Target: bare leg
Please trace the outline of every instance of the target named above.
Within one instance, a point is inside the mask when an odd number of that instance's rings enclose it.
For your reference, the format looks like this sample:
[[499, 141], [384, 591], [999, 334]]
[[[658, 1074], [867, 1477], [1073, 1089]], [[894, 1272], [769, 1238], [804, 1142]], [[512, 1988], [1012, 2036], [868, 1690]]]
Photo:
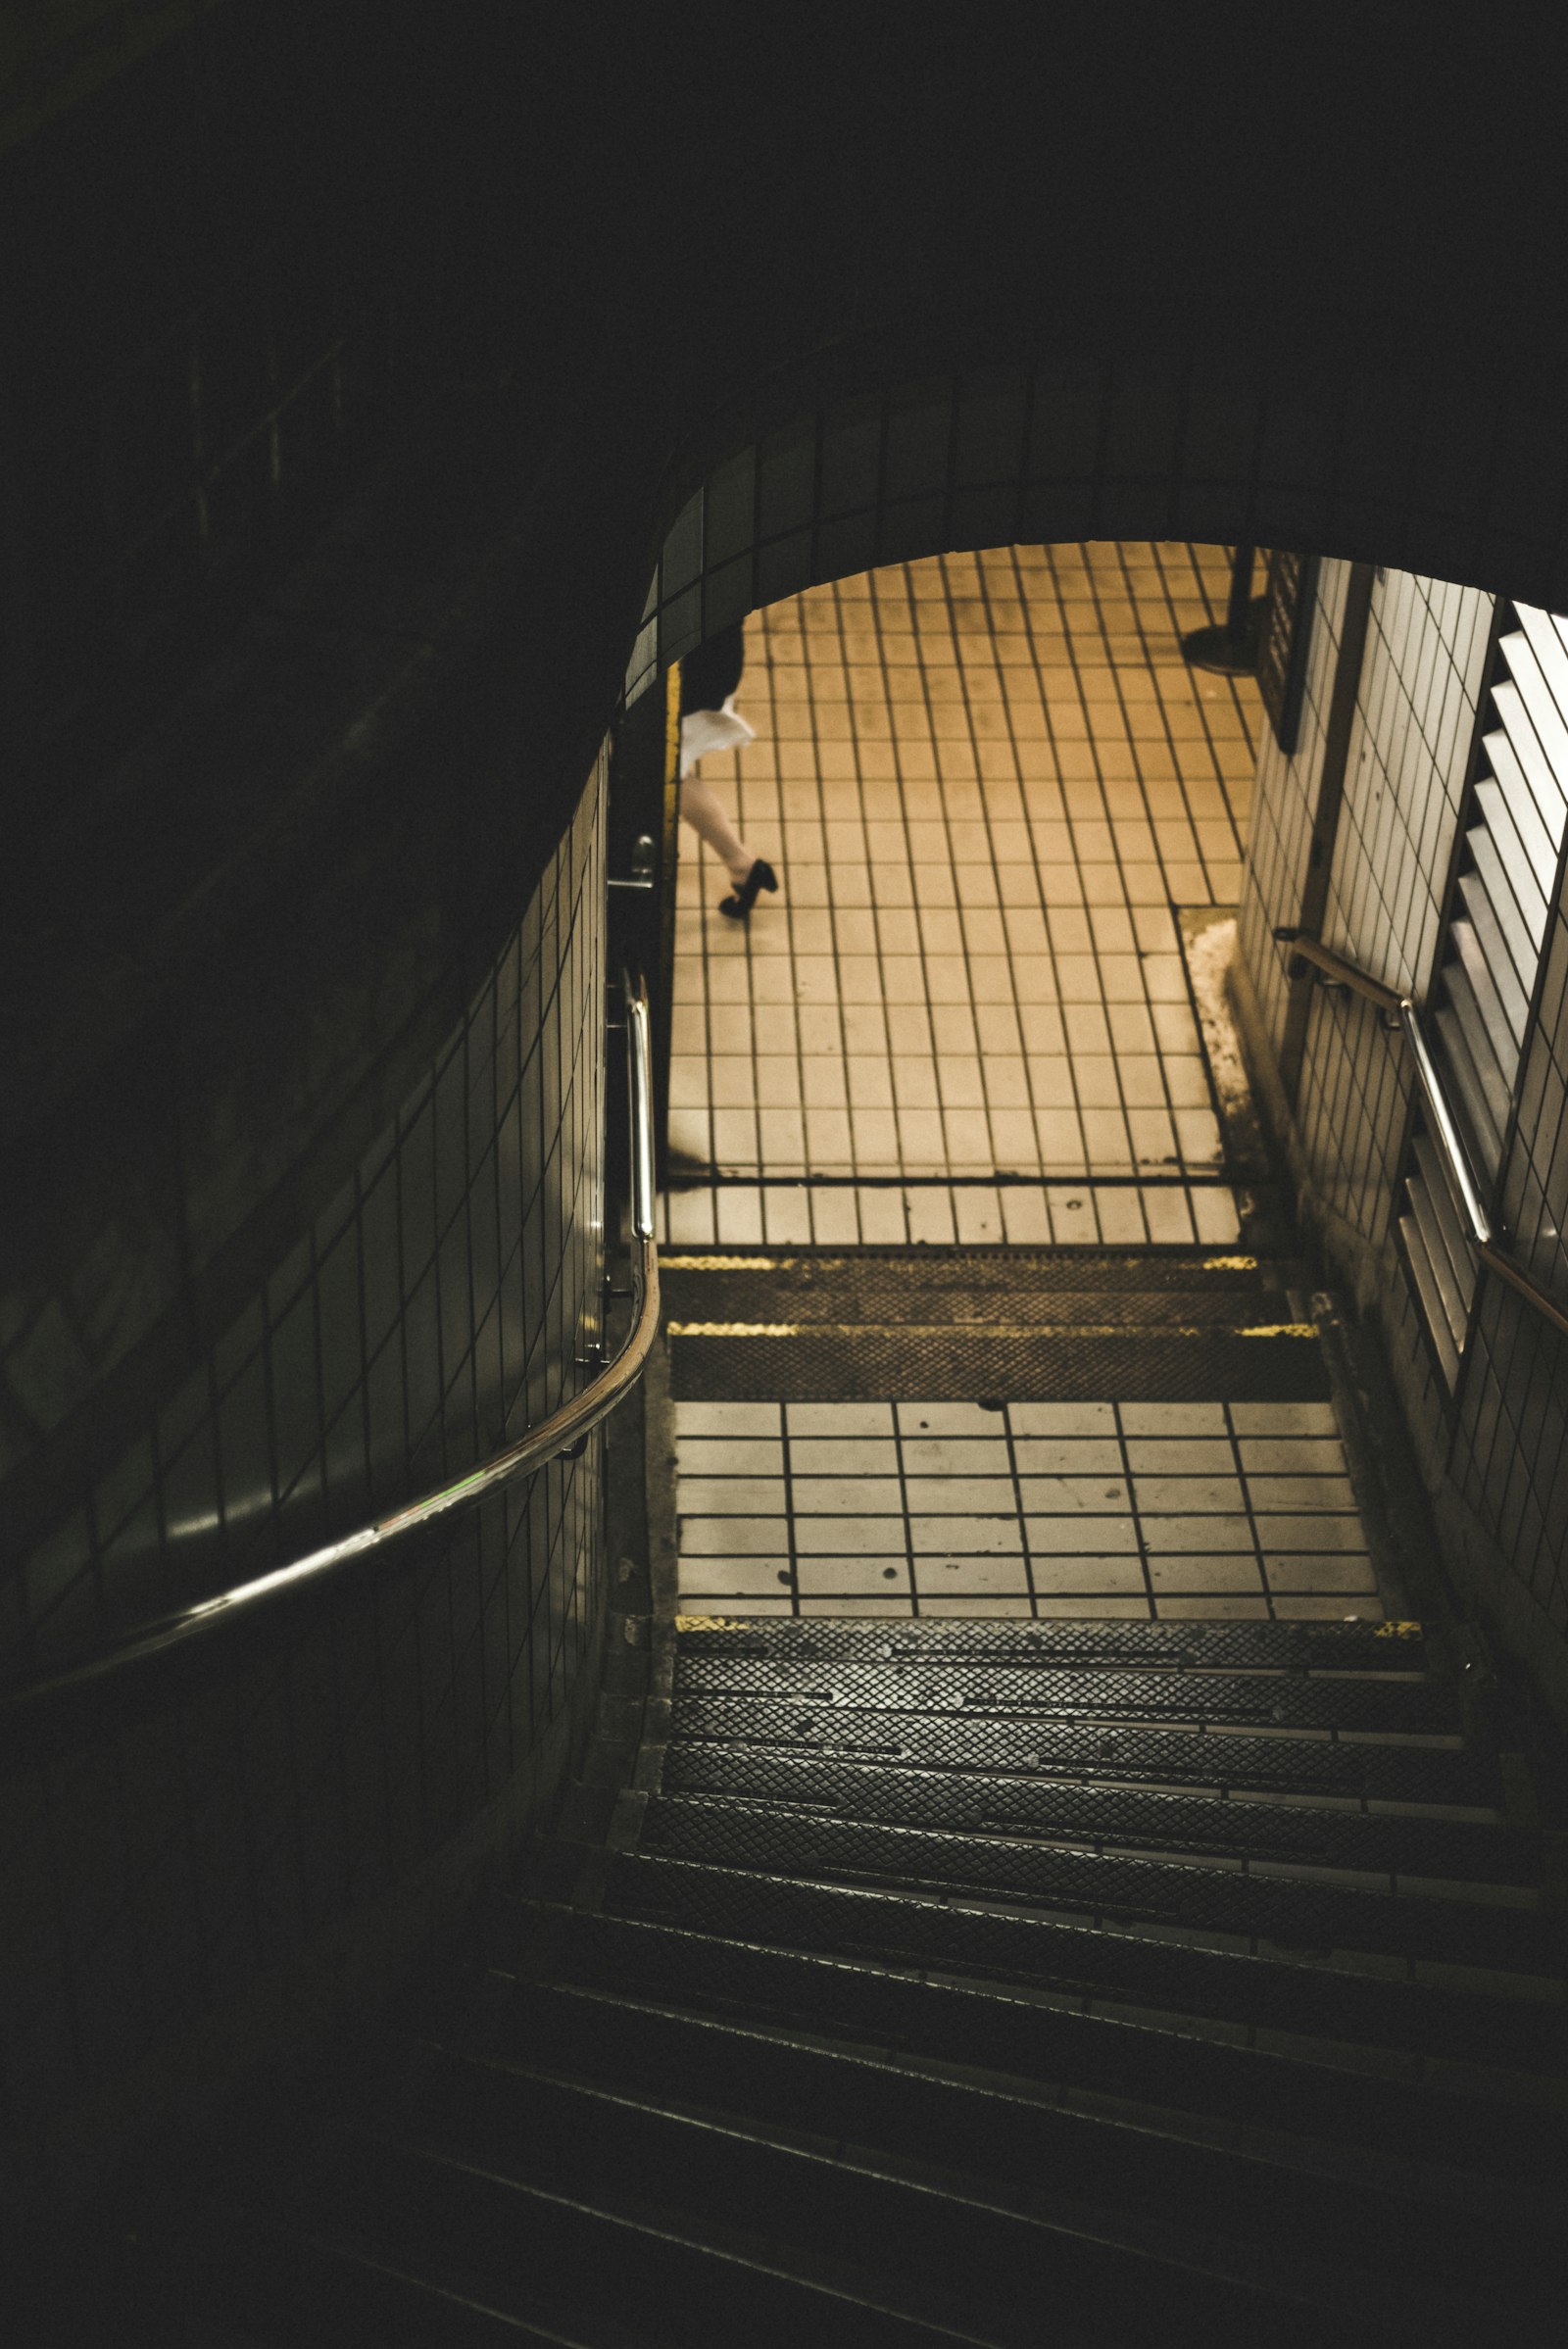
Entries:
[[739, 888], [745, 881], [755, 860], [733, 828], [715, 792], [693, 772], [680, 782], [680, 814], [723, 862], [732, 882]]

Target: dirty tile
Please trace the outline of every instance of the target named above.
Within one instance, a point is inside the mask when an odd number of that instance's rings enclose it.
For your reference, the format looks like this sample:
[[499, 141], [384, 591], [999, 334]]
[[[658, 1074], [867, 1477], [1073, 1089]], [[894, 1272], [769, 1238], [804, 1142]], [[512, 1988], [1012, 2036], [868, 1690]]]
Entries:
[[792, 1444], [799, 1439], [808, 1437], [832, 1439], [892, 1436], [894, 1432], [894, 1405], [887, 1402], [791, 1402], [783, 1406]]
[[[796, 1435], [793, 1420], [788, 1451], [790, 1468], [794, 1477], [897, 1477], [899, 1466], [899, 1446], [892, 1437], [857, 1436], [828, 1437]], [[792, 1413], [808, 1406], [790, 1406]]]
[[779, 1440], [757, 1437], [716, 1437], [677, 1435], [677, 1463], [680, 1476], [749, 1477], [753, 1476], [781, 1477], [784, 1470], [784, 1446]]
[[897, 1477], [855, 1476], [835, 1477], [792, 1474], [789, 1487], [789, 1506], [794, 1515], [902, 1514], [904, 1507], [903, 1490]]
[[785, 1486], [782, 1478], [690, 1476], [678, 1470], [675, 1487], [676, 1511], [680, 1517], [726, 1515], [782, 1515], [785, 1507]]
[[780, 1430], [782, 1406], [776, 1402], [676, 1401], [673, 1406], [676, 1436], [679, 1441], [689, 1437], [776, 1437]]
[[955, 1558], [965, 1556], [1020, 1553], [1023, 1547], [1019, 1523], [1015, 1516], [910, 1515], [909, 1521], [909, 1549], [917, 1556], [938, 1555]]
[[991, 1439], [904, 1435], [900, 1446], [905, 1474], [911, 1477], [945, 1475], [985, 1474], [1009, 1476], [1011, 1467], [1005, 1436], [1000, 1433]]
[[1242, 1481], [1234, 1475], [1139, 1475], [1134, 1478], [1135, 1502], [1141, 1513], [1189, 1512], [1198, 1511], [1240, 1514], [1246, 1511], [1247, 1499]]

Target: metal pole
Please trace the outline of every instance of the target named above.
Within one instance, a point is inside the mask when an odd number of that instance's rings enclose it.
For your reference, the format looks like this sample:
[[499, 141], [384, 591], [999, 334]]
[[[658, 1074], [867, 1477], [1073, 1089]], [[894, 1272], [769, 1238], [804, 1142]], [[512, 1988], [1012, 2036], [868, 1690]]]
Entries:
[[1225, 628], [1227, 640], [1239, 649], [1246, 645], [1251, 598], [1251, 586], [1256, 551], [1253, 546], [1239, 546], [1235, 551]]
[[1225, 623], [1193, 631], [1181, 639], [1181, 650], [1190, 666], [1221, 675], [1251, 675], [1256, 673], [1263, 597], [1253, 598], [1251, 590], [1256, 549], [1249, 544], [1235, 549]]

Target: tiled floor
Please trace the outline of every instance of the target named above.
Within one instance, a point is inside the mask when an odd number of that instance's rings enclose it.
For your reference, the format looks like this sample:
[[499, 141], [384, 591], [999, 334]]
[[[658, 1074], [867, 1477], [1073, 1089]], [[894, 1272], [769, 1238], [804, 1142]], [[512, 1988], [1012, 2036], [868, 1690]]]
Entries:
[[1332, 1405], [1323, 1403], [1071, 1404], [1014, 1401], [994, 1407], [973, 1403], [676, 1403], [680, 1603], [696, 1612], [1313, 1617], [1377, 1616], [1383, 1611]]
[[658, 1236], [662, 1247], [729, 1248], [783, 1244], [819, 1247], [952, 1246], [1227, 1246], [1239, 1241], [1241, 1229], [1233, 1191], [1228, 1185], [1196, 1181], [1058, 1184], [933, 1181], [922, 1183], [729, 1183], [677, 1188], [660, 1202]]
[[[702, 770], [737, 807], [747, 845], [778, 866], [784, 887], [741, 929], [715, 913], [727, 880], [683, 832], [669, 1127], [677, 1176], [661, 1209], [661, 1240], [672, 1253], [816, 1247], [1230, 1247], [1239, 1235], [1175, 909], [1235, 904], [1255, 752], [1256, 691], [1187, 669], [1178, 638], [1220, 612], [1229, 586], [1225, 549], [1094, 544], [942, 558], [821, 588], [753, 616], [740, 702], [760, 739]], [[1008, 1400], [675, 1403], [681, 1604], [729, 1613], [1339, 1616], [1382, 1611], [1332, 1405], [1228, 1401], [1171, 1404]]]
[[974, 1177], [1217, 1176], [1220, 1146], [1172, 907], [1235, 901], [1254, 757], [1256, 690], [1188, 669], [1177, 639], [1222, 609], [1229, 577], [1223, 548], [1099, 543], [938, 558], [813, 590], [753, 616], [739, 706], [759, 731], [754, 746], [704, 762], [703, 775], [736, 804], [747, 844], [776, 863], [784, 886], [740, 928], [715, 912], [726, 884], [715, 862], [682, 831], [671, 1087], [670, 1145], [686, 1164], [739, 1177]]

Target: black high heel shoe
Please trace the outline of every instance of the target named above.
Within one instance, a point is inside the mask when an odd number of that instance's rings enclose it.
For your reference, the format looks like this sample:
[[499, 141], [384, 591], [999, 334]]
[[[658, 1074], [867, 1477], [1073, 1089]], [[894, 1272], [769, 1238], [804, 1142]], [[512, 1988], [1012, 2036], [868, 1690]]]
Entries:
[[772, 868], [765, 860], [758, 859], [752, 865], [744, 881], [734, 892], [719, 902], [718, 912], [732, 919], [742, 921], [747, 919], [760, 891], [777, 892], [777, 878]]

